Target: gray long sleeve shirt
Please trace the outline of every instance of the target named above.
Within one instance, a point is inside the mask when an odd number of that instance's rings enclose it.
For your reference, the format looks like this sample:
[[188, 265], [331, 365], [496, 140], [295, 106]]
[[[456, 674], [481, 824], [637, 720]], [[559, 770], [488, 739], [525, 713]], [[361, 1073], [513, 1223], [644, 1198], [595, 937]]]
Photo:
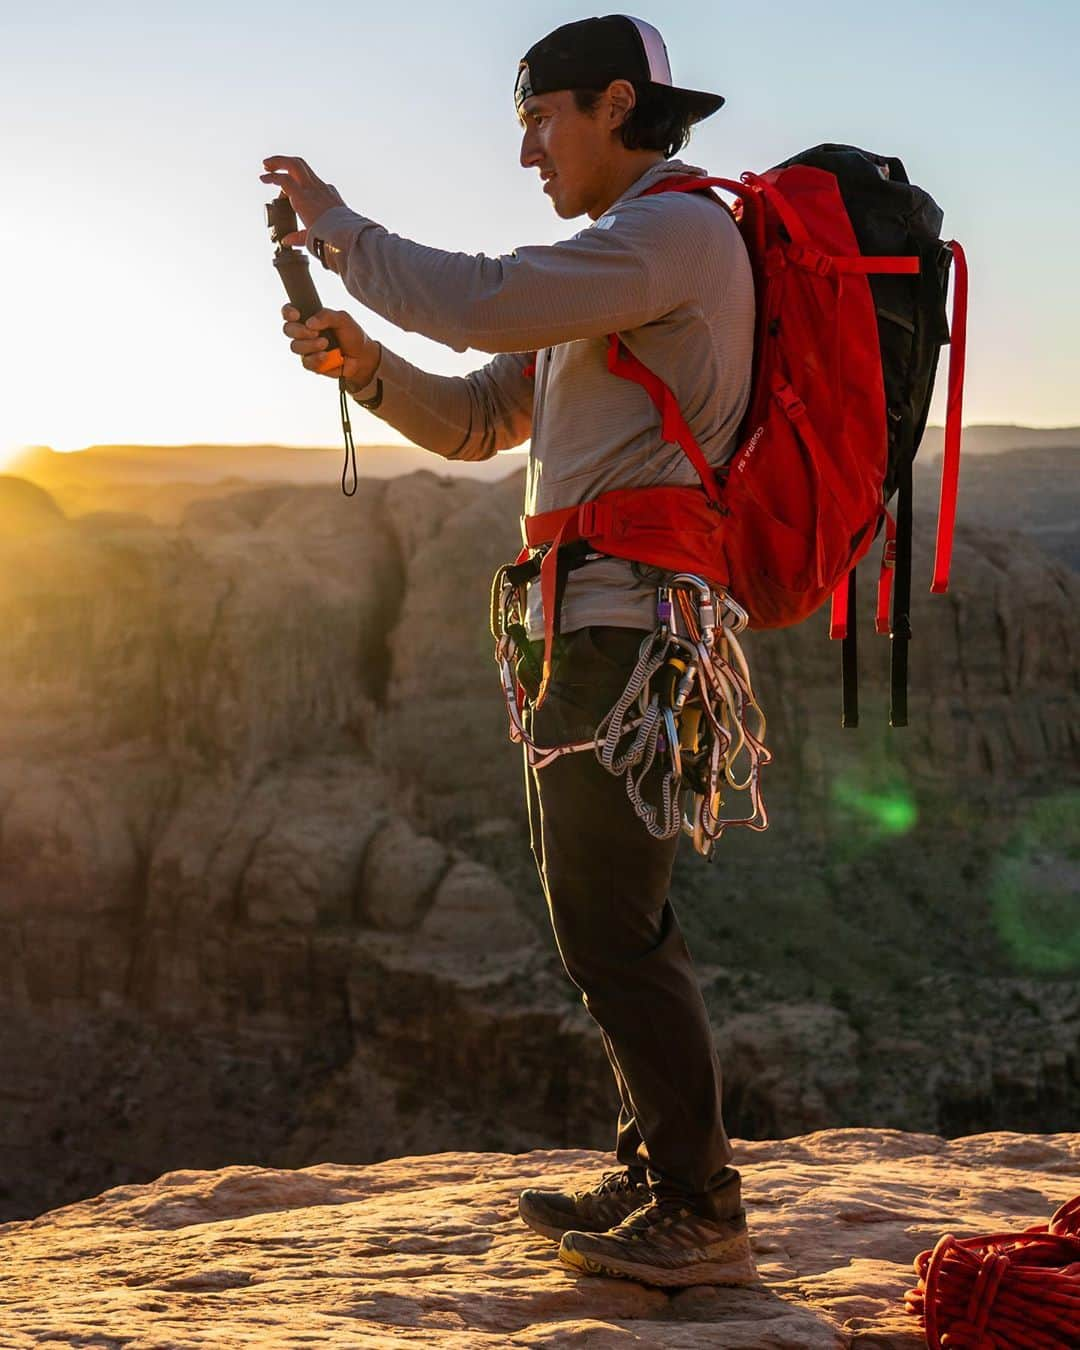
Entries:
[[[659, 415], [643, 389], [607, 370], [607, 334], [618, 331], [628, 349], [669, 386], [708, 462], [718, 466], [730, 456], [749, 397], [754, 325], [754, 285], [744, 244], [728, 211], [705, 193], [638, 194], [665, 175], [704, 175], [704, 171], [672, 159], [652, 165], [600, 218], [567, 240], [548, 246], [525, 246], [497, 258], [442, 251], [413, 242], [340, 205], [325, 212], [308, 229], [308, 247], [324, 240], [326, 264], [339, 273], [349, 293], [390, 322], [462, 351], [471, 348], [496, 354], [489, 363], [461, 378], [426, 373], [384, 346], [376, 377], [355, 396], [370, 399], [380, 378], [384, 394], [376, 414], [416, 444], [450, 459], [481, 460], [531, 439], [524, 509], [528, 515], [573, 506], [616, 487], [695, 484], [697, 475], [679, 447], [661, 440]], [[621, 559], [590, 562], [569, 576], [560, 620], [563, 632], [593, 624], [653, 628], [656, 590]], [[529, 634], [543, 633], [538, 585], [530, 591]], [[522, 373], [536, 351], [535, 378]]]

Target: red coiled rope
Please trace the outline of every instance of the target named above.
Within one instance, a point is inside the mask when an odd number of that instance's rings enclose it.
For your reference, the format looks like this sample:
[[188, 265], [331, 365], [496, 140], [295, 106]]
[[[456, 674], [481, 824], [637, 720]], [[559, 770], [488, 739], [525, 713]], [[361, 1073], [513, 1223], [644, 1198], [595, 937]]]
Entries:
[[946, 1233], [931, 1251], [921, 1252], [913, 1264], [920, 1283], [904, 1296], [908, 1310], [922, 1319], [929, 1350], [1076, 1350], [1080, 1345], [1080, 1199], [1079, 1195], [1058, 1208], [1047, 1225], [1036, 1226], [1013, 1234], [1003, 1233], [960, 1239]]

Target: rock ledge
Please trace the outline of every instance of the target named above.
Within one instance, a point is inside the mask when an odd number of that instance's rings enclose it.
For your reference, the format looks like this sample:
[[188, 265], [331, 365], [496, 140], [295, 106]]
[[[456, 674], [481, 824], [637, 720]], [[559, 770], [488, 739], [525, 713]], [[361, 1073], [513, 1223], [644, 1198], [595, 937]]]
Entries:
[[901, 1300], [914, 1281], [911, 1261], [947, 1230], [962, 1235], [1045, 1223], [1054, 1207], [1080, 1190], [1080, 1135], [983, 1134], [954, 1140], [890, 1130], [854, 1128], [736, 1145], [761, 1286], [742, 1289], [695, 1288], [670, 1295], [628, 1282], [578, 1276], [560, 1266], [553, 1246], [524, 1229], [516, 1215], [516, 1195], [525, 1185], [580, 1186], [612, 1163], [605, 1155], [582, 1151], [511, 1154], [446, 1153], [357, 1167], [326, 1164], [290, 1171], [235, 1166], [214, 1172], [174, 1171], [147, 1185], [121, 1187], [30, 1221], [0, 1226], [0, 1347], [181, 1348], [439, 1346], [589, 1347], [723, 1347], [727, 1350], [835, 1350], [870, 1346], [915, 1350], [925, 1342]]

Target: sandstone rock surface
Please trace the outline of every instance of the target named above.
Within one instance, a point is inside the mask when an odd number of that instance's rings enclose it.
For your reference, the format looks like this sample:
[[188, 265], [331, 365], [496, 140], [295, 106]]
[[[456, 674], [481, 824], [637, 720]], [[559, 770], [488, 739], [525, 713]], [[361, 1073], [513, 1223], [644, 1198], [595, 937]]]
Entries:
[[632, 1282], [579, 1275], [560, 1266], [554, 1245], [528, 1231], [516, 1216], [516, 1196], [527, 1184], [570, 1188], [589, 1183], [611, 1159], [583, 1151], [506, 1154], [447, 1153], [354, 1167], [326, 1164], [290, 1171], [246, 1167], [168, 1173], [149, 1185], [121, 1187], [29, 1222], [0, 1226], [0, 1347], [9, 1350], [60, 1350], [75, 1346], [144, 1350], [346, 1348], [437, 1345], [452, 1350], [491, 1345], [612, 1350], [633, 1346], [670, 1350], [917, 1350], [925, 1341], [902, 1296], [915, 1283], [912, 1260], [947, 1230], [961, 1236], [1044, 1224], [1055, 1207], [1080, 1189], [1080, 1135], [985, 1134], [952, 1140], [888, 1130], [840, 1129], [775, 1141], [737, 1143], [759, 1284], [741, 1288], [696, 1287], [670, 1295]]

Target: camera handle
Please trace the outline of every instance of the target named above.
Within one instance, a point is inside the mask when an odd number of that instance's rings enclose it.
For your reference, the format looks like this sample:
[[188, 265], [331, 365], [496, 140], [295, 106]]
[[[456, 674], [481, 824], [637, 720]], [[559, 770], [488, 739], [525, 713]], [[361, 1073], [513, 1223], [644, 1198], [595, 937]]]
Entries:
[[[280, 275], [290, 301], [300, 311], [300, 321], [304, 322], [323, 307], [310, 274], [310, 266], [307, 257], [294, 248], [282, 247], [275, 253], [273, 262]], [[328, 350], [339, 350], [339, 344], [332, 330], [324, 330], [322, 335], [328, 340]]]

